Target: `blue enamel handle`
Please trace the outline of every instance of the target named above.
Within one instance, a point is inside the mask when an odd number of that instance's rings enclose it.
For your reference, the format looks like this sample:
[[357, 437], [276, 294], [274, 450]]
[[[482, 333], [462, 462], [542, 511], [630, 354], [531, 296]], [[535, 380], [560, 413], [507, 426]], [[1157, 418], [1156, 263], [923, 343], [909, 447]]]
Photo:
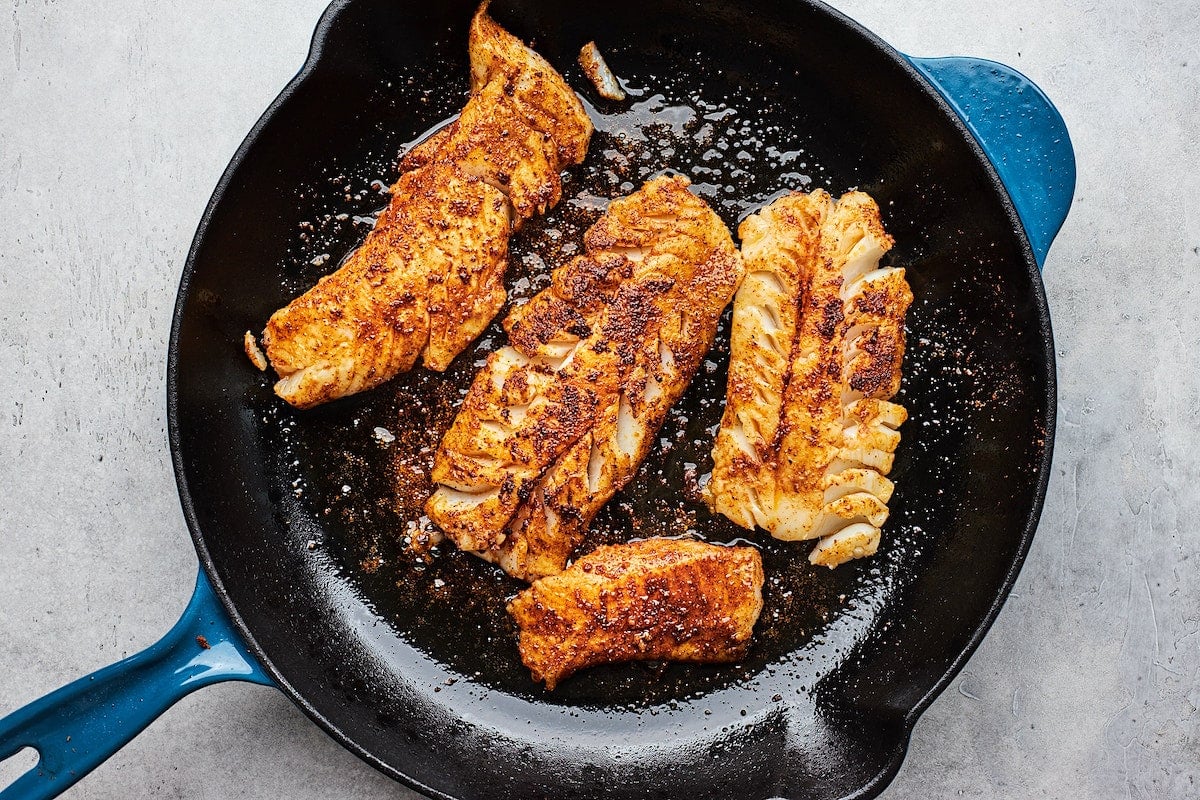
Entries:
[[1065, 220], [1072, 201], [1076, 178], [1074, 151], [1062, 116], [1042, 91], [1026, 77], [1008, 66], [987, 60], [960, 57], [942, 58], [908, 58], [912, 65], [938, 90], [970, 130], [992, 163], [1007, 189], [1025, 229], [1039, 268], [1043, 267], [1051, 243]]
[[0, 800], [41, 800], [59, 795], [113, 754], [185, 694], [210, 684], [227, 680], [242, 680], [272, 686], [270, 679], [248, 653], [201, 570], [193, 596], [179, 621], [160, 641], [145, 650], [61, 688], [0, 720], [0, 762], [29, 746], [41, 754], [37, 764], [0, 793]]

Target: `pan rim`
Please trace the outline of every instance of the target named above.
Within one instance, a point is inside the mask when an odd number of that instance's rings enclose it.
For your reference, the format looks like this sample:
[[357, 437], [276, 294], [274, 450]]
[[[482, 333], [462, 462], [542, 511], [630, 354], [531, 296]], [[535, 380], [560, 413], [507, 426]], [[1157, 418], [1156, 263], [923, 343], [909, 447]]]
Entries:
[[1045, 288], [1030, 239], [1006, 185], [980, 143], [942, 93], [929, 82], [903, 53], [855, 20], [819, 0], [801, 0], [807, 4], [819, 8], [836, 21], [861, 36], [900, 67], [919, 90], [934, 101], [937, 107], [959, 133], [993, 185], [1020, 243], [1032, 289], [1039, 330], [1042, 336], [1045, 370], [1045, 416], [1041, 421], [1045, 435], [1032, 504], [1023, 524], [1016, 554], [995, 597], [968, 639], [967, 643], [930, 688], [901, 718], [902, 731], [890, 761], [854, 797], [865, 799], [875, 797], [885, 789], [896, 776], [907, 753], [911, 735], [919, 718], [950, 684], [974, 654], [998, 617], [1021, 571], [1039, 525], [1049, 484], [1056, 433], [1057, 409], [1057, 373], [1052, 325]]
[[178, 347], [184, 310], [196, 264], [198, 250], [206, 235], [216, 210], [262, 132], [285, 104], [296, 94], [321, 65], [330, 33], [344, 10], [356, 0], [332, 0], [323, 12], [315, 28], [305, 60], [300, 69], [266, 108], [243, 139], [218, 180], [191, 242], [178, 287], [168, 344], [167, 374], [166, 378], [168, 443], [183, 515], [200, 563], [213, 589], [246, 647], [276, 687], [286, 695], [301, 711], [343, 747], [380, 772], [425, 795], [441, 800], [456, 800], [390, 765], [366, 749], [325, 716], [298, 690], [292, 685], [266, 653], [237, 609], [217, 570], [204, 538], [187, 479], [180, 436], [178, 401]]
[[[874, 798], [893, 780], [903, 762], [916, 721], [953, 680], [980, 645], [1004, 606], [1026, 559], [1040, 520], [1049, 483], [1053, 455], [1057, 414], [1057, 388], [1055, 350], [1047, 297], [1031, 244], [1009, 192], [983, 148], [940, 92], [921, 75], [904, 54], [855, 20], [819, 0], [799, 0], [864, 41], [902, 71], [914, 89], [925, 95], [963, 140], [996, 192], [1020, 247], [1031, 284], [1035, 314], [1043, 344], [1045, 392], [1044, 441], [1032, 503], [1023, 524], [1015, 556], [994, 599], [971, 632], [968, 641], [939, 678], [899, 720], [901, 730], [895, 747], [884, 767], [852, 796], [859, 798]], [[168, 443], [182, 511], [199, 560], [216, 594], [251, 654], [283, 693], [339, 744], [382, 773], [423, 794], [441, 800], [457, 800], [403, 772], [369, 751], [324, 715], [288, 681], [260, 645], [236, 607], [218, 573], [204, 538], [187, 479], [180, 436], [178, 384], [178, 354], [184, 307], [188, 298], [199, 251], [218, 206], [262, 133], [280, 110], [322, 65], [331, 32], [343, 12], [357, 0], [332, 0], [319, 19], [303, 66], [263, 112], [238, 147], [215, 186], [191, 242], [178, 287], [169, 336], [166, 380]]]

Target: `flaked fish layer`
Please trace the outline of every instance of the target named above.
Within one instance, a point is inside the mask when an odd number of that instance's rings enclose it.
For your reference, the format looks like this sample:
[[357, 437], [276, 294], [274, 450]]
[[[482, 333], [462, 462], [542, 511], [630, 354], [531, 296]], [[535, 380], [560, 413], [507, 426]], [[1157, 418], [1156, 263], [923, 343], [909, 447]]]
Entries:
[[903, 268], [879, 268], [879, 260], [894, 243], [881, 224], [878, 207], [867, 194], [852, 191], [836, 201], [821, 190], [785, 196], [743, 222], [739, 230], [747, 275], [735, 298], [726, 409], [713, 451], [714, 470], [706, 491], [711, 508], [746, 528], [759, 527], [784, 540], [818, 539], [809, 561], [831, 567], [876, 552], [893, 487], [888, 479], [906, 410], [890, 401], [899, 389], [905, 343], [904, 318], [912, 299]]
[[719, 318], [741, 279], [741, 263], [727, 228], [716, 214], [689, 190], [686, 177], [654, 178], [631, 196], [616, 199], [584, 236], [584, 253], [554, 270], [550, 285], [504, 320], [510, 343], [491, 355], [477, 376], [436, 455], [432, 478], [438, 487], [426, 505], [427, 513], [459, 547], [499, 564], [509, 574], [529, 580], [561, 571], [601, 506], [629, 481], [646, 455], [670, 407], [684, 391], [712, 344]]

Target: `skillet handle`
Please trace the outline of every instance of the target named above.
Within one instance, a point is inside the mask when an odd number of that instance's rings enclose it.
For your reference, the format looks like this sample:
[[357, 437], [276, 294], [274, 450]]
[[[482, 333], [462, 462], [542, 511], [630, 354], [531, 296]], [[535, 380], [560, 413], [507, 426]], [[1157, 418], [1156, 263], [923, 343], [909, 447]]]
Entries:
[[0, 762], [29, 746], [41, 754], [38, 763], [0, 793], [0, 800], [41, 800], [58, 796], [121, 748], [175, 702], [195, 689], [224, 680], [241, 680], [272, 686], [271, 680], [247, 651], [201, 570], [193, 596], [181, 618], [165, 636], [148, 649], [73, 682], [0, 719]]
[[918, 58], [909, 56], [908, 60], [942, 95], [970, 130], [992, 163], [1008, 191], [1027, 234], [1039, 268], [1043, 267], [1051, 243], [1065, 220], [1072, 201], [1076, 178], [1074, 151], [1062, 116], [1040, 88], [1026, 77], [1010, 67], [993, 61], [966, 57]]

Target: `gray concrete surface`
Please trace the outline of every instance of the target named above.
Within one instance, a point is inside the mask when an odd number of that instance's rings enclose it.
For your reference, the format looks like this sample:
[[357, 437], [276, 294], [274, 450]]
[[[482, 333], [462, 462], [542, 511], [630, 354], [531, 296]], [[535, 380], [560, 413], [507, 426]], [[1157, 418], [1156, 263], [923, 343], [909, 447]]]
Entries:
[[[1036, 0], [921, 0], [904, 4], [841, 0], [834, 4], [906, 51], [919, 55], [970, 54], [995, 58], [1027, 71], [1058, 103], [1075, 138], [1080, 178], [1074, 210], [1045, 270], [1060, 354], [1061, 410], [1054, 473], [1042, 525], [1016, 590], [979, 652], [916, 727], [908, 759], [886, 798], [1186, 798], [1200, 795], [1200, 652], [1198, 469], [1200, 382], [1195, 276], [1200, 263], [1200, 11], [1193, 0], [1045, 4]], [[163, 388], [167, 333], [177, 280], [195, 225], [223, 166], [260, 112], [300, 65], [324, 0], [190, 3], [125, 0], [107, 3], [10, 0], [0, 12], [0, 643], [0, 714], [150, 643], [174, 621], [190, 590], [195, 561], [178, 507], [165, 441]], [[372, 798], [412, 796], [341, 750], [275, 690], [227, 683], [190, 696], [71, 792], [71, 798]]]

